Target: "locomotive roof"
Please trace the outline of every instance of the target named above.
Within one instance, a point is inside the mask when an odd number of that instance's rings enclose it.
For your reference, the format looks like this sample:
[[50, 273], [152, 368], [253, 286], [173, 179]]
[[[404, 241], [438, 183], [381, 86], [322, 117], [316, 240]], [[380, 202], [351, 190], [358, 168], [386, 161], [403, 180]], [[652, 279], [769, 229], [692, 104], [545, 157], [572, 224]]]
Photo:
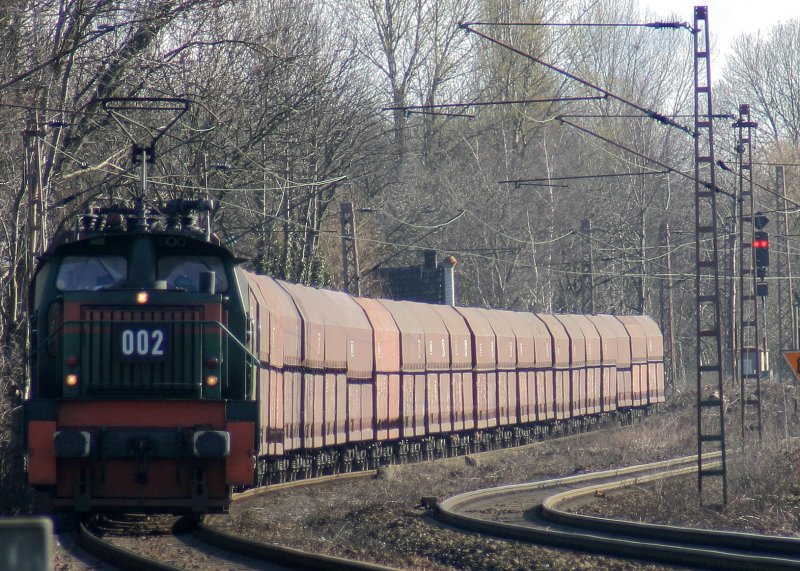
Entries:
[[238, 261], [232, 251], [221, 243], [216, 235], [207, 233], [195, 225], [195, 213], [200, 212], [210, 212], [214, 206], [211, 201], [176, 199], [146, 212], [141, 201], [133, 208], [116, 207], [98, 208], [80, 217], [78, 229], [61, 232], [50, 244], [41, 258], [47, 259], [57, 254], [78, 253], [101, 246], [108, 249], [126, 250], [135, 238], [145, 237], [174, 252], [213, 255]]
[[134, 237], [143, 237], [154, 241], [158, 244], [169, 245], [170, 250], [204, 255], [216, 255], [226, 259], [236, 257], [230, 249], [215, 240], [207, 241], [204, 235], [193, 233], [172, 232], [156, 230], [144, 232], [139, 231], [127, 232], [94, 232], [90, 234], [82, 234], [72, 239], [64, 236], [57, 237], [50, 245], [47, 250], [41, 257], [45, 259], [58, 255], [75, 254], [102, 247], [109, 252], [127, 250]]

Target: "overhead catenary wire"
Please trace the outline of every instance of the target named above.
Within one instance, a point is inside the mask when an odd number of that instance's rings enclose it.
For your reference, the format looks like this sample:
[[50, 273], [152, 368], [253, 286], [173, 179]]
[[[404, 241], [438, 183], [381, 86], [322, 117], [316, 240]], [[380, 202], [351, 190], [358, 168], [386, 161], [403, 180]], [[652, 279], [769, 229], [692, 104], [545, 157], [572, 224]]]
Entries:
[[607, 99], [606, 95], [599, 96], [571, 96], [547, 98], [508, 100], [482, 101], [459, 103], [449, 103], [418, 105], [394, 106], [383, 107], [381, 111], [402, 111], [408, 113], [416, 111], [425, 110], [456, 108], [464, 108], [486, 106], [518, 105], [544, 103], [569, 102], [600, 100]]
[[[578, 125], [567, 120], [569, 118], [605, 118], [609, 117], [632, 118], [641, 117], [637, 115], [616, 115], [612, 116], [602, 115], [584, 115], [564, 114], [554, 118], [562, 123], [567, 124], [617, 147], [659, 165], [693, 181], [694, 177], [688, 173], [672, 168], [623, 145], [600, 135], [589, 129]], [[792, 204], [793, 208], [777, 209], [771, 206], [761, 210], [765, 212], [786, 212], [791, 213], [800, 211], [800, 204], [787, 196], [759, 183], [754, 180], [753, 185], [764, 192], [783, 199]], [[764, 162], [753, 162], [752, 165], [781, 166], [793, 166], [800, 167], [800, 164]], [[723, 170], [738, 176], [737, 172], [719, 159], [716, 164]], [[726, 119], [733, 118], [729, 114], [713, 114], [712, 119]], [[717, 184], [716, 192], [735, 198], [735, 194], [724, 191]], [[699, 183], [711, 190], [711, 185], [703, 181]]]
[[[561, 117], [572, 118], [583, 118], [606, 119], [622, 118], [625, 119], [630, 118], [639, 119], [646, 118], [639, 114], [608, 114], [586, 113], [584, 114], [562, 114]], [[735, 119], [736, 117], [729, 113], [717, 114], [716, 113], [711, 115], [711, 119]], [[673, 118], [694, 118], [694, 114], [667, 114], [666, 116]], [[704, 113], [701, 117], [707, 117]]]
[[[694, 137], [693, 130], [672, 120], [667, 116], [633, 102], [574, 74], [545, 61], [531, 54], [476, 29], [472, 26], [481, 25], [481, 22], [464, 22], [458, 26], [469, 33], [473, 33], [495, 44], [511, 51], [581, 84], [642, 112], [646, 116], [652, 118], [658, 122], [678, 129]], [[492, 25], [503, 25], [498, 22]]]
[[390, 218], [391, 218], [400, 223], [407, 226], [419, 229], [430, 230], [436, 230], [449, 225], [463, 216], [468, 211], [462, 208], [461, 212], [452, 217], [444, 222], [433, 225], [422, 225], [405, 221], [382, 209], [371, 208], [372, 211], [380, 212]]
[[[310, 183], [297, 183], [298, 187], [325, 185], [342, 179], [344, 177], [336, 177], [338, 178]], [[544, 240], [535, 243], [534, 245], [540, 245], [552, 243], [574, 234], [573, 230], [552, 239]], [[445, 223], [430, 227], [434, 231], [462, 216], [467, 211], [463, 211], [453, 219]], [[386, 245], [394, 245], [403, 248], [410, 248], [412, 245], [387, 242], [381, 242]], [[530, 244], [529, 240], [518, 239], [511, 236], [506, 236], [506, 238], [525, 244]], [[262, 191], [264, 188], [240, 189], [225, 188], [220, 190], [228, 191], [235, 190], [245, 190]], [[491, 228], [483, 218], [475, 215], [470, 212], [477, 220]], [[184, 187], [184, 190], [204, 190], [204, 187]], [[165, 187], [170, 188], [174, 186], [172, 183], [160, 183]], [[285, 189], [283, 186], [274, 190], [281, 190]], [[227, 203], [231, 206], [239, 206], [232, 203]], [[281, 220], [288, 221], [280, 217], [274, 217]], [[74, 195], [66, 200], [75, 199]], [[63, 206], [63, 204], [53, 205], [54, 206]], [[297, 224], [294, 220], [289, 222]], [[468, 254], [465, 250], [462, 254]], [[491, 256], [490, 259], [498, 259]], [[134, 175], [130, 175], [133, 180]], [[424, 226], [416, 225], [421, 228]], [[542, 267], [540, 264], [536, 267]], [[411, 222], [407, 224], [413, 225]], [[453, 253], [460, 253], [455, 251]], [[621, 249], [620, 251], [626, 252]]]
[[[303, 186], [307, 185], [311, 186], [329, 183], [332, 181], [322, 181], [315, 183], [303, 183]], [[218, 189], [221, 190], [254, 190], [259, 191], [264, 190], [263, 188], [245, 189], [232, 189]], [[281, 187], [276, 190], [281, 190], [285, 187]], [[194, 187], [198, 189], [202, 189], [202, 187]], [[438, 228], [438, 226], [437, 226], [433, 228]], [[540, 243], [546, 243], [545, 241]], [[496, 259], [495, 257], [490, 259]]]
[[510, 27], [618, 27], [642, 27], [658, 29], [685, 29], [694, 33], [694, 28], [686, 22], [669, 22], [663, 21], [636, 23], [628, 22], [607, 23], [591, 22], [524, 22], [488, 21], [473, 21], [471, 22], [465, 22], [461, 25], [505, 26]]
[[662, 170], [660, 171], [645, 171], [629, 173], [608, 173], [592, 175], [579, 175], [556, 177], [552, 177], [529, 179], [515, 179], [498, 181], [499, 184], [507, 184], [522, 185], [530, 183], [535, 183], [555, 181], [580, 180], [624, 177], [658, 175], [669, 174], [669, 170]]
[[[664, 163], [628, 147], [611, 139], [582, 126], [570, 121], [563, 117], [556, 117], [560, 122], [570, 126], [584, 133], [592, 136], [659, 166], [669, 172], [673, 172], [695, 182], [694, 175], [676, 169]], [[704, 181], [697, 181], [703, 186], [720, 194], [723, 194], [735, 199], [735, 195], [722, 189], [718, 186], [713, 186], [709, 183]]]
[[[562, 262], [557, 265], [545, 263], [528, 263], [517, 259], [511, 260], [479, 253], [468, 249], [448, 248], [448, 252], [462, 257], [488, 261], [501, 264], [513, 264], [516, 268], [529, 269], [546, 269], [554, 273], [565, 275], [587, 275], [584, 270], [562, 269], [575, 265], [575, 261]], [[361, 273], [365, 275], [375, 270], [404, 251], [414, 250], [419, 251], [436, 248], [418, 243], [440, 229], [434, 228], [410, 243], [397, 242], [364, 236], [359, 237], [359, 242], [398, 248], [400, 252], [387, 257]], [[689, 274], [683, 273], [659, 274], [613, 270], [601, 270], [595, 269], [591, 275], [606, 277], [648, 277], [657, 279], [678, 278], [688, 280]], [[306, 223], [276, 215], [268, 214], [268, 218], [297, 227], [297, 232], [305, 232], [312, 230], [341, 239], [341, 232], [336, 230], [316, 229]], [[656, 256], [639, 259], [617, 258], [621, 261], [638, 264], [649, 263], [669, 269], [656, 261], [665, 255], [660, 254]], [[538, 242], [535, 245], [546, 245], [581, 233], [575, 230], [570, 230], [552, 239]], [[263, 213], [243, 206], [222, 201], [227, 206], [251, 211], [262, 217]], [[628, 253], [623, 249], [594, 238], [593, 241], [606, 245], [609, 249]], [[673, 252], [690, 247], [694, 244], [688, 242], [684, 244], [677, 244], [672, 247]], [[659, 248], [662, 246], [652, 246], [652, 248]], [[514, 249], [517, 253], [521, 249]]]
[[[265, 190], [262, 188], [256, 188], [252, 189], [217, 189], [220, 190], [232, 191], [235, 190], [240, 191], [253, 190], [260, 191]], [[286, 187], [278, 187], [274, 189], [277, 190], [282, 190]], [[324, 184], [322, 183], [311, 183], [314, 184]], [[196, 187], [194, 188], [198, 188], [200, 187]]]

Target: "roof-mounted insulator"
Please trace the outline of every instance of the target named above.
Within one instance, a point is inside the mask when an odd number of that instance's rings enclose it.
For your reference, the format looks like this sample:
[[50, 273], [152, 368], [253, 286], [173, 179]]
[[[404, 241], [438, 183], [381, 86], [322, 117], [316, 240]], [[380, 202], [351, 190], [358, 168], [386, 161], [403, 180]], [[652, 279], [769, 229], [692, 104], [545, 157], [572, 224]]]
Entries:
[[169, 232], [176, 232], [176, 233], [180, 231], [180, 222], [178, 216], [171, 215], [166, 218], [166, 231]]
[[118, 213], [109, 213], [106, 220], [105, 225], [105, 230], [108, 232], [120, 232], [124, 230], [123, 225], [123, 220], [122, 216]]
[[200, 233], [201, 229], [196, 225], [196, 217], [191, 213], [190, 213], [182, 217], [182, 228], [184, 232], [189, 233]]
[[96, 214], [88, 213], [82, 216], [81, 221], [82, 229], [84, 233], [90, 233], [96, 230], [96, 224], [99, 218]]

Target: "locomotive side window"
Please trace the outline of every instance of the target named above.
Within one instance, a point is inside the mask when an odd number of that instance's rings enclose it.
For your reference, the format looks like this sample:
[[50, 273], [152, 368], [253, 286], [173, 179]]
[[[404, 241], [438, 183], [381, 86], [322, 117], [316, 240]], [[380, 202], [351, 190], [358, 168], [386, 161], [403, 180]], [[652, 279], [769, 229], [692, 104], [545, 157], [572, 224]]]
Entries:
[[228, 284], [224, 266], [221, 259], [213, 256], [165, 256], [159, 259], [157, 275], [158, 279], [167, 281], [168, 289], [177, 288], [192, 292], [199, 291], [201, 272], [215, 272], [215, 291], [219, 293], [228, 290]]
[[68, 256], [63, 259], [56, 277], [56, 287], [63, 291], [89, 291], [113, 284], [127, 278], [127, 260], [121, 256]]
[[41, 268], [38, 272], [35, 277], [34, 302], [34, 310], [38, 309], [41, 303], [43, 293], [52, 265], [50, 262], [44, 262]]

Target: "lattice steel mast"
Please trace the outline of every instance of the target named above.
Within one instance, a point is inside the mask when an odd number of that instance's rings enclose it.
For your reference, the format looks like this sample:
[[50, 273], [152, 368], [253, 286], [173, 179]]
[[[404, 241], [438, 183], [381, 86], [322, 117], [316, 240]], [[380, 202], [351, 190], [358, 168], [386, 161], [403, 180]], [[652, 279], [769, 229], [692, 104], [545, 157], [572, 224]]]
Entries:
[[[721, 349], [721, 334], [718, 235], [716, 209], [716, 194], [717, 190], [714, 151], [713, 122], [710, 65], [710, 47], [707, 6], [696, 6], [694, 10], [694, 74], [695, 186], [694, 190], [695, 206], [696, 273], [695, 280], [696, 302], [697, 441], [698, 455], [698, 492], [702, 495], [704, 481], [710, 478], [721, 479], [722, 502], [727, 504], [727, 482], [723, 380]], [[721, 464], [712, 466], [703, 457], [705, 452], [719, 451]]]
[[[743, 439], [749, 431], [755, 433], [761, 438], [761, 378], [762, 360], [760, 348], [759, 297], [754, 247], [755, 233], [755, 221], [752, 161], [752, 134], [756, 124], [751, 121], [749, 105], [743, 104], [739, 108], [739, 118], [734, 125], [738, 132], [738, 142], [737, 147], [739, 180], [738, 195], [739, 209], [740, 265], [739, 328], [738, 347], [735, 356], [739, 365], [738, 369], [740, 394], [741, 430]], [[748, 366], [741, 360], [744, 355], [752, 358], [746, 360]]]

